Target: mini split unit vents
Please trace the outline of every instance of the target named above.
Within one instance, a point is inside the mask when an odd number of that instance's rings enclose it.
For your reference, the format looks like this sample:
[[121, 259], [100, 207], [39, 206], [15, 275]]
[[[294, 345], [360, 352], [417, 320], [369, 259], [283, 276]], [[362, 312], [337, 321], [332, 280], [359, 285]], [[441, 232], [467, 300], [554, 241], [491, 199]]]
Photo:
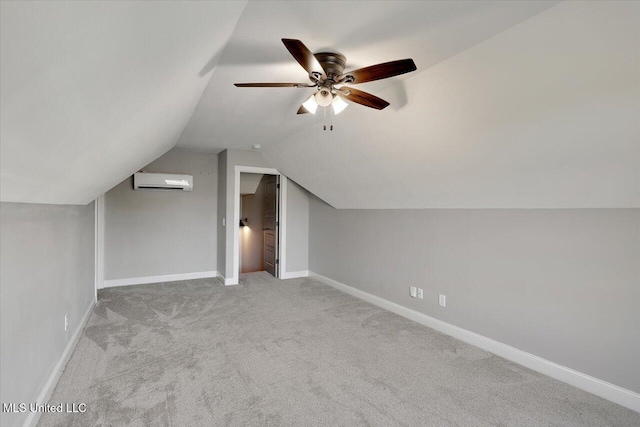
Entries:
[[180, 174], [157, 173], [143, 172], [136, 172], [133, 177], [133, 184], [134, 190], [145, 190], [150, 189], [157, 190], [192, 191], [193, 187], [193, 179], [192, 175]]

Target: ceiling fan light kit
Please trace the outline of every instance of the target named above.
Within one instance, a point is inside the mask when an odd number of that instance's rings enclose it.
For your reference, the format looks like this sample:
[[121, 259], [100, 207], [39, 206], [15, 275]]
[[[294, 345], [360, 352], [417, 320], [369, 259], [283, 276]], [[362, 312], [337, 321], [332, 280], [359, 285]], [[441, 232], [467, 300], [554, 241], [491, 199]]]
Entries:
[[335, 114], [338, 114], [344, 110], [349, 104], [343, 100], [338, 96], [334, 96], [332, 103], [332, 107]]
[[315, 99], [318, 105], [322, 107], [327, 107], [332, 104], [333, 96], [330, 89], [325, 87], [322, 87], [317, 91], [315, 95]]
[[317, 110], [318, 104], [315, 98], [315, 94], [309, 97], [302, 105], [302, 106], [308, 113], [315, 114], [316, 110]]
[[[371, 94], [343, 85], [348, 84], [356, 84], [388, 78], [414, 71], [416, 67], [413, 59], [405, 59], [374, 65], [345, 73], [346, 59], [344, 55], [331, 52], [322, 52], [314, 54], [299, 40], [286, 38], [281, 40], [291, 54], [308, 73], [312, 84], [302, 83], [235, 83], [236, 87], [288, 87], [303, 88], [312, 87], [316, 88], [316, 92], [303, 103], [298, 110], [296, 114], [316, 113], [318, 106], [324, 107], [324, 114], [326, 120], [326, 108], [331, 106], [330, 115], [339, 114], [349, 105], [345, 100], [376, 109], [381, 110], [389, 106], [388, 102]], [[333, 124], [329, 127], [333, 131]]]

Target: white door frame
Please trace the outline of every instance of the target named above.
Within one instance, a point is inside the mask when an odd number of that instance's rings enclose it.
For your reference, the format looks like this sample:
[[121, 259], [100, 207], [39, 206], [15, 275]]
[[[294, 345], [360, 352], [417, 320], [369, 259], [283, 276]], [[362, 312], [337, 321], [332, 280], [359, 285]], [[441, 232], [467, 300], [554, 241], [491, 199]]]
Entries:
[[277, 259], [279, 260], [278, 274], [278, 278], [282, 278], [283, 274], [286, 270], [286, 260], [285, 256], [286, 252], [286, 218], [287, 178], [274, 168], [267, 168], [235, 165], [235, 172], [233, 222], [230, 224], [234, 227], [233, 238], [233, 249], [232, 253], [233, 259], [233, 277], [226, 279], [224, 284], [238, 284], [239, 276], [239, 262], [240, 258], [239, 237], [240, 205], [240, 173], [254, 173], [280, 176], [279, 202], [279, 215], [278, 222], [279, 238]]

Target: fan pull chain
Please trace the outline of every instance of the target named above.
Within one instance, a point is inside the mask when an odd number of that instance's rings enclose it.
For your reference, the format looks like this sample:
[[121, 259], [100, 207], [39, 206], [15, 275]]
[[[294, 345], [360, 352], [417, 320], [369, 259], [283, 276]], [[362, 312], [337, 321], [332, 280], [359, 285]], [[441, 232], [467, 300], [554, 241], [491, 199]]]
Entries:
[[326, 108], [323, 108], [323, 130], [326, 131]]
[[326, 113], [328, 108], [329, 108], [329, 125], [330, 123], [329, 130], [333, 132], [333, 108], [325, 107], [323, 109], [323, 130], [326, 131], [327, 129], [327, 115]]
[[328, 107], [330, 110], [330, 131], [333, 131], [333, 109], [332, 107]]
[[[327, 129], [327, 114], [326, 114], [328, 107], [325, 107], [323, 113], [324, 117], [323, 118], [323, 130], [326, 131]], [[329, 109], [329, 120], [330, 128], [329, 126], [330, 131], [333, 131], [333, 109]]]

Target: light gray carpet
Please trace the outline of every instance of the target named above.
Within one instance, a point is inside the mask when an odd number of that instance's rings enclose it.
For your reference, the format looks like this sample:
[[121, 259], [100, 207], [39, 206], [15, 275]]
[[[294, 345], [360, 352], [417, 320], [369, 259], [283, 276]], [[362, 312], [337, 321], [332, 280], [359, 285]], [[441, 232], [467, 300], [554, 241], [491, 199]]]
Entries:
[[217, 280], [197, 280], [106, 289], [99, 293], [99, 302], [52, 396], [51, 402], [86, 402], [89, 410], [83, 414], [43, 414], [39, 426], [101, 426], [328, 425], [406, 425], [417, 426], [546, 425], [579, 426], [614, 425], [640, 425], [639, 414], [537, 373], [357, 299], [309, 278], [279, 281], [263, 272], [242, 275], [239, 286], [225, 287]]

